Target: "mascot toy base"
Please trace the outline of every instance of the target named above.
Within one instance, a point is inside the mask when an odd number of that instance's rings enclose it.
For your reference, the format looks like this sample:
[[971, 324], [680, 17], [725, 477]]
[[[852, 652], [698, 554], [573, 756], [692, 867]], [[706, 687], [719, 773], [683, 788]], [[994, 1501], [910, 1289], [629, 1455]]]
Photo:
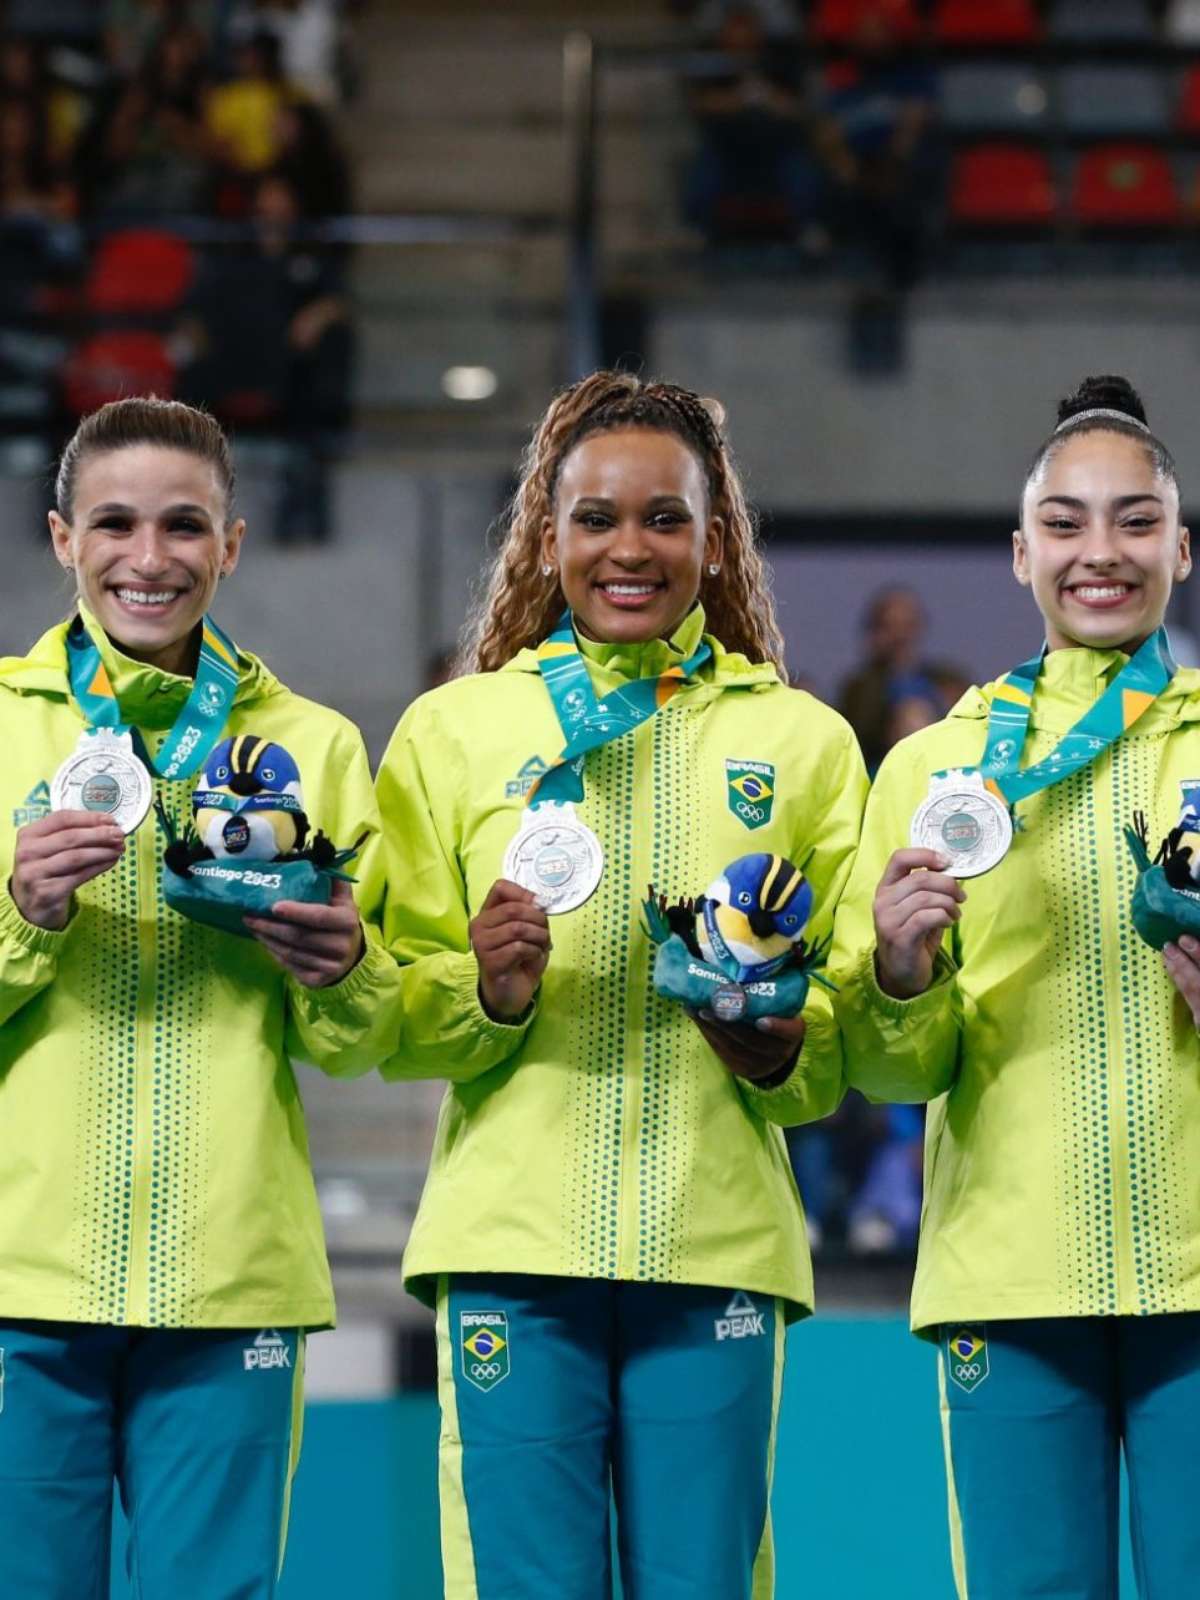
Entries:
[[[810, 984], [810, 972], [794, 967], [760, 981], [737, 985], [721, 970], [691, 953], [679, 934], [672, 934], [658, 947], [653, 973], [655, 990], [665, 998], [676, 1001], [690, 1010], [716, 1010], [719, 1019], [750, 1023], [767, 1016], [794, 1016], [804, 1008]], [[722, 1017], [720, 999], [727, 995], [732, 999], [739, 989], [746, 1000], [740, 1015]]]
[[276, 903], [284, 900], [316, 904], [329, 904], [334, 876], [305, 860], [278, 862], [252, 862], [240, 867], [219, 859], [194, 863], [185, 876], [165, 864], [162, 873], [163, 896], [168, 906], [192, 920], [241, 937], [253, 937], [242, 921], [245, 916], [270, 916]]
[[[1187, 934], [1200, 938], [1200, 889], [1174, 887], [1168, 880], [1163, 865], [1151, 863], [1145, 816], [1138, 812], [1134, 825], [1125, 829], [1126, 840], [1138, 869], [1138, 876], [1131, 904], [1133, 926], [1144, 942], [1157, 950]], [[1165, 844], [1158, 854], [1161, 860], [1166, 848]]]

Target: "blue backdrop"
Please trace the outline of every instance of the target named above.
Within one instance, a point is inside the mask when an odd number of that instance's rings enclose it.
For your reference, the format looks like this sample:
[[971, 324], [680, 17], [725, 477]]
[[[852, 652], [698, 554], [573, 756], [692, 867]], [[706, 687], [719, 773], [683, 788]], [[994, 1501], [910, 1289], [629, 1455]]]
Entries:
[[[780, 1600], [955, 1600], [947, 1551], [945, 1500], [933, 1349], [910, 1337], [901, 1320], [816, 1319], [791, 1329], [774, 1498]], [[318, 1403], [308, 1407], [303, 1457], [296, 1484], [282, 1600], [440, 1600], [436, 1497], [437, 1410], [433, 1396], [415, 1395], [370, 1404]], [[1136, 1594], [1126, 1558], [1121, 1597]], [[116, 1578], [113, 1599], [129, 1600], [124, 1581]]]

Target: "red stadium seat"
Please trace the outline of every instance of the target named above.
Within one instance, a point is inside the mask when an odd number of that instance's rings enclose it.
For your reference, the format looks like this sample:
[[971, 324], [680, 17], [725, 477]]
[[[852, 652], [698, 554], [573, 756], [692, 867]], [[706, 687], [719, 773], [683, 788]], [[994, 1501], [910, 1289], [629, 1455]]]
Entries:
[[1076, 169], [1071, 206], [1072, 217], [1084, 226], [1100, 228], [1169, 228], [1181, 222], [1180, 201], [1168, 157], [1154, 147], [1135, 144], [1107, 144], [1087, 150], [1081, 155]]
[[906, 39], [914, 38], [920, 31], [921, 23], [913, 0], [818, 0], [812, 12], [811, 27], [812, 37], [820, 43], [845, 43], [852, 40], [862, 23], [874, 15], [889, 23], [897, 36]]
[[89, 309], [100, 315], [163, 314], [180, 308], [194, 277], [194, 255], [189, 245], [173, 235], [156, 229], [130, 229], [108, 235], [98, 246], [87, 279], [85, 294]]
[[949, 44], [1018, 44], [1033, 41], [1040, 37], [1041, 27], [1037, 14], [1030, 0], [939, 0], [933, 15], [933, 32], [939, 41]]
[[1187, 69], [1181, 89], [1176, 118], [1177, 125], [1180, 131], [1191, 133], [1200, 132], [1200, 67], [1194, 66]]
[[955, 222], [972, 226], [1019, 227], [1041, 227], [1052, 223], [1059, 205], [1047, 156], [1039, 150], [1003, 144], [987, 144], [961, 151], [954, 164], [950, 192], [950, 213]]
[[161, 336], [148, 332], [118, 330], [95, 334], [78, 345], [68, 358], [63, 376], [64, 398], [69, 411], [78, 417], [110, 401], [131, 395], [152, 393], [164, 398], [172, 397], [175, 385], [175, 368]]

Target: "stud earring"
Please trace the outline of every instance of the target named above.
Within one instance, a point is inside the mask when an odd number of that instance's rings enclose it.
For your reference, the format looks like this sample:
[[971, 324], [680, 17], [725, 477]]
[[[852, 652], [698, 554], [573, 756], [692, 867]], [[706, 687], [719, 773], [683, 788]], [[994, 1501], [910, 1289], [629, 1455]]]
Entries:
[[714, 577], [718, 575], [720, 571], [720, 566], [716, 563], [710, 563], [708, 566], [708, 571], [709, 575]]
[[542, 568], [542, 573], [544, 577], [550, 577], [554, 570], [552, 565], [544, 564]]

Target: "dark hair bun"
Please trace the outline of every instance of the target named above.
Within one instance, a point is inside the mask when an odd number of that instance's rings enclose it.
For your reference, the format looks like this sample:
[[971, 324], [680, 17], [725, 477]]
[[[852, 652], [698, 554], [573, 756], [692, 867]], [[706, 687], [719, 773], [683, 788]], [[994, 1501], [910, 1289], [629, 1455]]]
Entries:
[[1060, 402], [1058, 409], [1059, 426], [1085, 411], [1100, 409], [1118, 411], [1143, 424], [1148, 425], [1146, 411], [1140, 396], [1127, 379], [1116, 374], [1086, 377], [1074, 392]]

